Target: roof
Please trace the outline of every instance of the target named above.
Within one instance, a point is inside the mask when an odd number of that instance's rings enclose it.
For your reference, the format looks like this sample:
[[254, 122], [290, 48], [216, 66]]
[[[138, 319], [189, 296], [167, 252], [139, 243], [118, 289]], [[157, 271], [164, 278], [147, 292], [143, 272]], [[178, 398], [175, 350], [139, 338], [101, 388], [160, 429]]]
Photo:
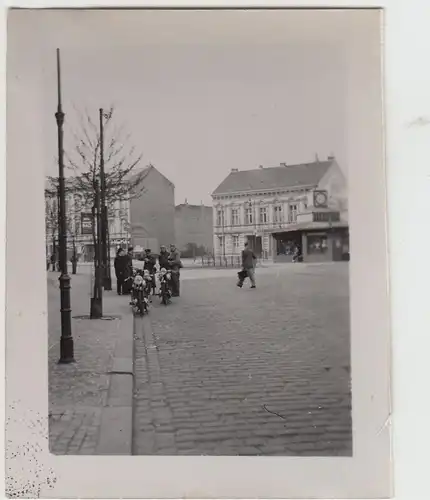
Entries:
[[129, 176], [130, 181], [134, 180], [138, 177], [136, 176], [141, 176], [141, 180], [145, 179], [151, 171], [155, 171], [169, 183], [173, 188], [175, 187], [173, 182], [171, 181], [162, 173], [156, 167], [151, 164], [149, 164], [149, 165], [142, 168], [137, 169], [133, 169], [130, 173], [130, 178]]
[[184, 204], [180, 204], [175, 207], [176, 210], [189, 209], [199, 210], [206, 209], [212, 210], [212, 208], [211, 206], [203, 205], [204, 204], [197, 205], [193, 204], [183, 203]]
[[232, 171], [215, 190], [211, 195], [227, 194], [236, 192], [266, 190], [271, 190], [279, 188], [284, 188], [317, 185], [335, 160], [328, 160], [302, 164], [265, 168], [261, 168], [243, 171]]

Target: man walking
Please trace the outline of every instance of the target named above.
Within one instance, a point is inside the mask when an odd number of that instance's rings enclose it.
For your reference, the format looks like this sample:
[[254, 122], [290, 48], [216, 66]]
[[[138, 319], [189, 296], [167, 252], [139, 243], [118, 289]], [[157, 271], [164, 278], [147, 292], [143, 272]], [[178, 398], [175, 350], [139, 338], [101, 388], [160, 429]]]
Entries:
[[251, 288], [256, 289], [255, 276], [255, 271], [256, 257], [253, 251], [249, 247], [248, 241], [247, 243], [246, 241], [244, 249], [242, 252], [242, 264], [243, 274], [239, 273], [239, 281], [237, 285], [240, 288], [242, 288], [245, 278], [249, 277], [251, 284]]

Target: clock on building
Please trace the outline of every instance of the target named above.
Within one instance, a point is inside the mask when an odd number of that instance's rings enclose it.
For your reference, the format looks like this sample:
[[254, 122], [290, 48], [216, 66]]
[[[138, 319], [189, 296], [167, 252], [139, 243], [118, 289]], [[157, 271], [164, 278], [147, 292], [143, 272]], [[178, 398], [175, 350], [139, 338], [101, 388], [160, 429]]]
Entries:
[[327, 208], [328, 197], [327, 192], [328, 191], [314, 191], [314, 206], [317, 207]]

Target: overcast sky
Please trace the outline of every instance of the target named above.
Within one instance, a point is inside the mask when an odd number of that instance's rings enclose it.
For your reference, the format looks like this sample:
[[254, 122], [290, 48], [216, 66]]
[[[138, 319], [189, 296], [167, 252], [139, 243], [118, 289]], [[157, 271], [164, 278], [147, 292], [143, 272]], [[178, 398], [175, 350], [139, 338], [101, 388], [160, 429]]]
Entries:
[[71, 129], [77, 129], [76, 114], [73, 108], [88, 109], [96, 122], [99, 108], [115, 105], [117, 125], [123, 125], [131, 135], [130, 144], [143, 154], [142, 166], [150, 162], [175, 184], [176, 203], [211, 203], [210, 194], [234, 167], [243, 170], [265, 166], [312, 161], [317, 153], [321, 160], [333, 152], [347, 175], [347, 103], [348, 57], [346, 37], [352, 36], [347, 23], [353, 19], [349, 14], [321, 13], [319, 18], [289, 13], [280, 16], [277, 12], [235, 18], [236, 13], [225, 12], [217, 17], [204, 12], [193, 16], [185, 12], [148, 13], [135, 11], [115, 16], [111, 13], [86, 13], [78, 17], [62, 12], [53, 14], [27, 20], [27, 30], [33, 30], [33, 40], [39, 51], [39, 62], [27, 63], [26, 72], [38, 71], [45, 142], [46, 173], [56, 175], [56, 127], [53, 115], [56, 104], [55, 46], [61, 47], [63, 104], [66, 115], [65, 141], [67, 149], [72, 146]]

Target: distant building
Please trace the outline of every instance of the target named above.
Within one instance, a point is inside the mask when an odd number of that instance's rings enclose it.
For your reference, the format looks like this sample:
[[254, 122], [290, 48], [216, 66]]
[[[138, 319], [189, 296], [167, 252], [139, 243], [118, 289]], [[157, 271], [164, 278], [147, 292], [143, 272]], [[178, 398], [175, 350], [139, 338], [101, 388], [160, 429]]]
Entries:
[[259, 256], [276, 260], [290, 260], [293, 247], [297, 245], [302, 252], [304, 261], [316, 261], [341, 260], [349, 258], [348, 201], [346, 180], [334, 157], [330, 156], [327, 160], [297, 165], [287, 165], [243, 171], [233, 170], [215, 190], [212, 195], [214, 219], [213, 232], [215, 254], [217, 258], [239, 256], [246, 240]]
[[186, 255], [190, 253], [190, 257], [196, 254], [205, 254], [212, 253], [213, 249], [213, 209], [209, 206], [188, 204], [186, 200], [185, 203], [176, 206], [175, 213], [175, 221], [176, 243], [178, 249]]
[[[140, 188], [142, 192], [133, 200], [118, 200], [109, 207], [109, 234], [111, 257], [115, 254], [117, 248], [121, 246], [125, 248], [132, 244], [138, 251], [148, 247], [157, 253], [160, 244], [168, 244], [175, 241], [175, 220], [174, 185], [152, 165], [133, 174], [132, 179], [139, 173], [143, 174]], [[94, 251], [91, 220], [91, 207], [83, 205], [81, 198], [78, 193], [73, 193], [73, 177], [69, 177], [65, 184], [71, 188], [66, 196], [68, 236], [68, 251], [70, 257], [74, 240], [81, 261], [92, 261], [94, 257]], [[58, 202], [56, 196], [45, 196], [46, 252], [50, 255], [58, 250]], [[51, 186], [47, 180], [45, 188], [50, 190]]]
[[160, 245], [168, 245], [175, 242], [175, 208], [174, 197], [175, 185], [153, 166], [149, 166], [134, 175], [143, 174], [142, 183], [143, 189], [140, 195], [129, 202], [131, 241], [132, 245], [140, 249], [150, 248], [154, 252], [158, 252]]

